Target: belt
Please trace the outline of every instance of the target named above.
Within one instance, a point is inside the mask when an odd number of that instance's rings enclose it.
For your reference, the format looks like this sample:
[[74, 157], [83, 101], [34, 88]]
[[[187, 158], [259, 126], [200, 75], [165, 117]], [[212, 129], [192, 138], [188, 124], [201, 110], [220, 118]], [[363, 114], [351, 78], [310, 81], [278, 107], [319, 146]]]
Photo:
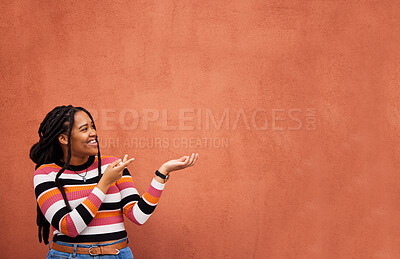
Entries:
[[[120, 251], [118, 250], [125, 248], [128, 244], [126, 239], [125, 241], [118, 243], [110, 245], [102, 246], [92, 245], [92, 246], [88, 248], [84, 247], [77, 247], [76, 253], [79, 254], [101, 255], [118, 255]], [[61, 244], [53, 243], [52, 249], [62, 252], [74, 254], [74, 247], [62, 245]]]

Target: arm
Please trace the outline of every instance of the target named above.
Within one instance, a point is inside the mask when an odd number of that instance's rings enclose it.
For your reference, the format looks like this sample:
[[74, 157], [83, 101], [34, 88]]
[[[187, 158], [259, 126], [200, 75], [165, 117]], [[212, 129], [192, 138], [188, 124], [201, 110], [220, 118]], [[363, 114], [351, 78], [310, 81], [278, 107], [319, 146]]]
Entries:
[[135, 187], [131, 176], [128, 170], [124, 169], [122, 178], [116, 182], [116, 185], [120, 191], [121, 195], [121, 206], [126, 217], [133, 222], [138, 225], [143, 225], [153, 213], [157, 205], [165, 185], [164, 183], [161, 183], [154, 178], [153, 179], [150, 186], [145, 194], [143, 194], [141, 198], [139, 194]]
[[[80, 203], [76, 208], [71, 211], [66, 206], [61, 193], [54, 181], [48, 174], [39, 169], [35, 172], [34, 181], [35, 191], [37, 202], [41, 210], [47, 221], [51, 223], [52, 226], [64, 234], [71, 237], [75, 237], [87, 227], [97, 213], [106, 195], [96, 186], [92, 191], [90, 186], [86, 188], [77, 186], [77, 191], [89, 194], [87, 198]], [[71, 199], [71, 193], [66, 193], [68, 199]]]
[[[141, 198], [135, 187], [131, 176], [128, 170], [125, 168], [121, 179], [116, 182], [116, 187], [120, 190], [121, 196], [121, 206], [126, 217], [136, 224], [141, 225], [145, 223], [155, 210], [165, 185], [165, 181], [158, 176], [154, 177], [149, 188], [145, 194]], [[159, 169], [160, 173], [167, 175], [171, 172], [193, 166], [198, 158], [198, 154], [193, 154], [190, 156], [185, 156], [175, 160], [171, 160], [163, 164]], [[128, 155], [125, 155], [123, 161], [126, 161]]]

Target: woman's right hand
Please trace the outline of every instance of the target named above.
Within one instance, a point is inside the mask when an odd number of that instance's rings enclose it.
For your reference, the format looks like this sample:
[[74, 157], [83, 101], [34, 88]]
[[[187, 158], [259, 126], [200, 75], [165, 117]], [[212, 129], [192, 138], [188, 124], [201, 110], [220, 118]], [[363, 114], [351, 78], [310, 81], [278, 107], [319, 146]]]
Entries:
[[102, 177], [97, 186], [99, 189], [103, 191], [103, 193], [106, 193], [109, 187], [110, 186], [117, 181], [122, 177], [124, 168], [128, 166], [134, 159], [135, 158], [132, 158], [128, 159], [128, 155], [125, 155], [123, 160], [119, 159], [109, 164], [106, 169]]

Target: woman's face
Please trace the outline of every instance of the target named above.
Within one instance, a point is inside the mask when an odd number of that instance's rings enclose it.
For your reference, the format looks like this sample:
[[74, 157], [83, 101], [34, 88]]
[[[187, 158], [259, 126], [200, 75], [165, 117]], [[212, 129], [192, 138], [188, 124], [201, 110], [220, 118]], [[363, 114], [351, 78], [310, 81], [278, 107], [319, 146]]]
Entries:
[[[77, 157], [83, 157], [87, 156], [96, 155], [98, 151], [96, 139], [97, 134], [93, 126], [93, 122], [92, 121], [85, 111], [76, 111], [74, 118], [74, 124], [72, 128], [71, 135], [71, 155]], [[64, 135], [68, 140], [68, 136], [65, 134], [61, 134]], [[66, 140], [62, 145], [67, 143]]]

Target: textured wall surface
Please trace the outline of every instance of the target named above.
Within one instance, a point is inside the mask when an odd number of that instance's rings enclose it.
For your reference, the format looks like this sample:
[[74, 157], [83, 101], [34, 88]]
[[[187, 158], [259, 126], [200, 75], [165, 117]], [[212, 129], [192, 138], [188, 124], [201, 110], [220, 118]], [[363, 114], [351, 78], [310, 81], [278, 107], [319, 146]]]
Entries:
[[173, 173], [155, 212], [146, 224], [140, 227], [128, 221], [126, 225], [135, 258], [400, 258], [399, 202], [400, 108], [398, 104], [400, 75], [400, 5], [398, 1], [352, 0], [176, 1], [24, 1], [0, 1], [0, 82], [1, 86], [0, 187], [0, 245], [2, 258], [44, 258], [48, 248], [37, 241], [35, 200], [32, 179], [35, 165], [28, 158], [30, 146], [38, 140], [37, 130], [46, 113], [57, 105], [68, 104], [85, 107], [95, 115], [103, 155], [122, 156], [126, 153], [136, 158], [130, 169], [139, 192], [144, 194], [156, 169], [165, 161], [195, 152], [201, 155], [195, 167]]

